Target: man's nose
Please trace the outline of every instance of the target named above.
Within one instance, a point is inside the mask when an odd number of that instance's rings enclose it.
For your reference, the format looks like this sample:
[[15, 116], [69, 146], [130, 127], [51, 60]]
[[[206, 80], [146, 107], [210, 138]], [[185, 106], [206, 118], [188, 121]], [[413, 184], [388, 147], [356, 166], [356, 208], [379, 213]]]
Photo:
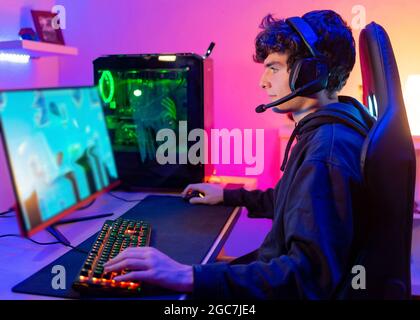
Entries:
[[265, 74], [261, 77], [259, 84], [259, 86], [263, 89], [270, 88], [271, 86], [270, 82], [267, 80]]

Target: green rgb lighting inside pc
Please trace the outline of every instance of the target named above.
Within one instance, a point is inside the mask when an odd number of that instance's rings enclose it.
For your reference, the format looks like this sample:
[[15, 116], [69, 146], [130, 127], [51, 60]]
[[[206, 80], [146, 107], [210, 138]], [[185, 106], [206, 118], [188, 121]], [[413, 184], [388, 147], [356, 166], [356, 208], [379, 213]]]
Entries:
[[[153, 161], [159, 144], [156, 140], [156, 133], [161, 129], [171, 129], [178, 133], [179, 121], [187, 121], [187, 75], [188, 69], [156, 69], [154, 70], [131, 70], [121, 71], [99, 70], [99, 90], [104, 103], [108, 105], [106, 112], [106, 120], [113, 144], [114, 150], [118, 152], [139, 152], [141, 162]], [[177, 152], [187, 152], [187, 150], [177, 150]]]
[[[204, 178], [204, 163], [193, 164], [180, 161], [162, 164], [157, 161], [157, 154], [165, 148], [158, 148], [168, 140], [157, 139], [157, 134], [161, 129], [172, 130], [178, 139], [179, 134], [186, 125], [188, 133], [194, 129], [204, 129], [204, 113], [205, 97], [210, 95], [206, 94], [211, 72], [211, 60], [194, 54], [180, 54], [165, 56], [157, 54], [141, 54], [139, 55], [115, 55], [100, 57], [93, 61], [95, 82], [98, 87], [105, 109], [106, 122], [114, 152], [118, 169], [124, 188], [181, 189], [190, 183], [202, 182]], [[187, 145], [178, 142], [171, 148], [170, 153], [176, 153], [176, 159], [183, 159], [187, 157], [189, 147], [196, 142], [188, 140]]]

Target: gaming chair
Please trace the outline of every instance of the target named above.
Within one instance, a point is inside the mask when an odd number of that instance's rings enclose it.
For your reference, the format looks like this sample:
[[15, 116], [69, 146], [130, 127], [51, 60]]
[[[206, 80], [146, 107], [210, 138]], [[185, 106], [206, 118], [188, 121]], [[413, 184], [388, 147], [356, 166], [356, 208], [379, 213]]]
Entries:
[[363, 84], [364, 104], [369, 106], [371, 113], [378, 118], [364, 142], [361, 158], [361, 164], [367, 201], [366, 206], [365, 217], [360, 217], [364, 222], [364, 239], [359, 239], [360, 248], [352, 264], [365, 267], [366, 283], [365, 289], [354, 290], [352, 284], [355, 274], [349, 272], [337, 296], [340, 299], [409, 299], [411, 295], [411, 281], [410, 264], [416, 165], [415, 153], [404, 104], [397, 65], [389, 38], [385, 30], [373, 21], [362, 30], [359, 38], [361, 67]]

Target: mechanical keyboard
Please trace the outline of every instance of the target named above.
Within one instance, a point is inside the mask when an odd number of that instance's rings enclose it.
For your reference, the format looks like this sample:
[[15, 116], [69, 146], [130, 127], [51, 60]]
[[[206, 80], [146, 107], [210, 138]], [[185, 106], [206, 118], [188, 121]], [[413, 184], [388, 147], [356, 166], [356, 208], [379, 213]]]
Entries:
[[102, 294], [131, 295], [139, 294], [142, 285], [138, 282], [120, 282], [113, 280], [117, 276], [129, 272], [129, 270], [125, 270], [119, 273], [114, 272], [108, 273], [104, 273], [104, 264], [115, 257], [121, 252], [129, 247], [139, 247], [148, 246], [150, 241], [151, 229], [150, 225], [143, 221], [138, 221], [119, 218], [115, 221], [109, 220], [105, 222], [82, 267], [73, 285], [74, 289], [86, 294]]

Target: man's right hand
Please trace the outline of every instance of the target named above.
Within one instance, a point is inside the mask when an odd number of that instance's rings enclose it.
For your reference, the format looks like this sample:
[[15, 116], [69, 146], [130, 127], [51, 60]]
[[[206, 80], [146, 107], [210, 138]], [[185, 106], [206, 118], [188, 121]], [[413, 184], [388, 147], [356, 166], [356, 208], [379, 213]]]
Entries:
[[213, 205], [218, 204], [223, 202], [223, 189], [220, 185], [216, 184], [206, 183], [200, 183], [198, 184], [191, 184], [186, 187], [182, 193], [183, 198], [190, 189], [194, 191], [195, 190], [200, 192], [204, 194], [204, 198], [198, 197], [190, 198], [189, 202], [192, 204], [206, 204]]

